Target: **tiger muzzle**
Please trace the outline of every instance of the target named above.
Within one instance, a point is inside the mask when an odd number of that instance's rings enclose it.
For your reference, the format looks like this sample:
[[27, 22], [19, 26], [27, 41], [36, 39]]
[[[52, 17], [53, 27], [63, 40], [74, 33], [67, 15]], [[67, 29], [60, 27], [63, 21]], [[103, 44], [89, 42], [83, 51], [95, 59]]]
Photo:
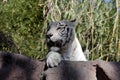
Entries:
[[60, 47], [58, 48], [62, 47], [62, 40], [53, 41], [49, 39], [47, 42], [47, 45], [50, 47], [54, 46], [55, 47]]

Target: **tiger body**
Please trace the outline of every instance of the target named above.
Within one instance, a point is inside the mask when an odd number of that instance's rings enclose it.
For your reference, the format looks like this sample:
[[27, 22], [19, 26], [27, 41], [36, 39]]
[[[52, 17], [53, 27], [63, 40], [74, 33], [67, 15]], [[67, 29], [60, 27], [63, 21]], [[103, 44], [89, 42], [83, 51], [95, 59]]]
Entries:
[[61, 51], [61, 52], [63, 56], [62, 55], [63, 59], [64, 60], [77, 61], [86, 61], [86, 59], [81, 47], [81, 45], [80, 45], [78, 40], [76, 36], [74, 40], [71, 44], [68, 44], [70, 45], [66, 48], [64, 48], [66, 49]]
[[75, 33], [75, 29], [74, 27], [75, 23], [74, 19], [73, 21], [68, 21], [62, 20], [64, 21], [53, 22], [49, 24], [46, 35], [46, 42], [49, 50], [47, 56], [46, 55], [46, 60], [47, 66], [49, 66], [53, 67], [58, 65], [61, 61], [61, 60], [76, 61], [87, 61], [87, 60], [82, 50], [81, 46]]

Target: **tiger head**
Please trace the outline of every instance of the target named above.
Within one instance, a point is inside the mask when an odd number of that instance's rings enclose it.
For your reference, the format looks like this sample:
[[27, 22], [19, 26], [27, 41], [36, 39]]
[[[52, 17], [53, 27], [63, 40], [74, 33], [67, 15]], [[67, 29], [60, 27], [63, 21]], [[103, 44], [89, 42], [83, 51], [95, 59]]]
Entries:
[[76, 20], [69, 21], [63, 20], [62, 21], [54, 22], [49, 23], [49, 24], [47, 28], [46, 37], [46, 42], [48, 47], [52, 47], [53, 46], [58, 47], [62, 47], [66, 45], [67, 42], [68, 44], [71, 40], [72, 42], [75, 36], [75, 30], [74, 25]]

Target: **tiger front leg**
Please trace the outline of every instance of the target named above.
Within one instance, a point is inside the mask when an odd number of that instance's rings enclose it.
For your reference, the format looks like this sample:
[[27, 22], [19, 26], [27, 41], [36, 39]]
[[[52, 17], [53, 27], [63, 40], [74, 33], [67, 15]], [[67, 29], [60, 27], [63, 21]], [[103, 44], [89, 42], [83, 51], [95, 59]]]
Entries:
[[60, 53], [54, 51], [50, 51], [47, 55], [46, 57], [46, 61], [47, 67], [52, 67], [59, 66], [57, 65], [61, 62], [62, 58]]

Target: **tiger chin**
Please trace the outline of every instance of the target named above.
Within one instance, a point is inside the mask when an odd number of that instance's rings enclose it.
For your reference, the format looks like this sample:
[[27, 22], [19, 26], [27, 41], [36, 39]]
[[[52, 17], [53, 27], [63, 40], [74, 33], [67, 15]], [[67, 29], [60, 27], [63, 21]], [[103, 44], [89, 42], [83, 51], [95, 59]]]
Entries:
[[46, 37], [46, 42], [49, 50], [47, 55], [46, 57], [46, 61], [47, 67], [53, 67], [58, 66], [58, 64], [62, 61], [60, 60], [76, 61], [87, 61], [87, 60], [83, 52], [80, 44], [76, 35], [75, 30], [75, 24], [76, 20], [68, 21], [64, 20], [60, 20], [62, 21], [54, 22], [49, 23], [48, 28], [47, 26]]

